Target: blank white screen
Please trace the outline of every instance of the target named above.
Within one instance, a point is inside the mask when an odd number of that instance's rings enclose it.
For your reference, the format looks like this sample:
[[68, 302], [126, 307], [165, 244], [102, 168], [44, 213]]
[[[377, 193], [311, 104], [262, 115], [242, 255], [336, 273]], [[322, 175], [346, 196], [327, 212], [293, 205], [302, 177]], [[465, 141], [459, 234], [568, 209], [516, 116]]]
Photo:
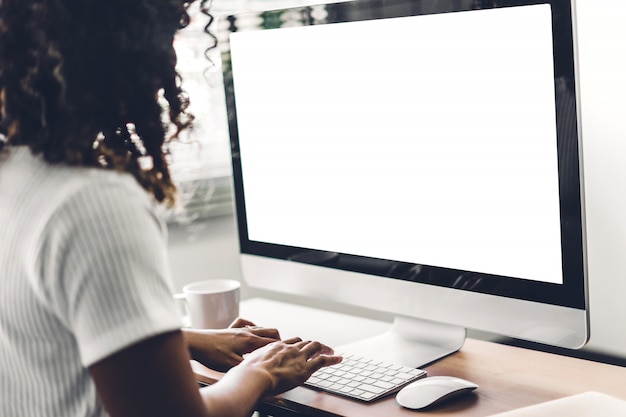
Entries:
[[558, 283], [562, 280], [551, 16], [550, 5], [530, 6], [235, 33], [231, 35], [231, 52], [248, 227], [250, 240]]

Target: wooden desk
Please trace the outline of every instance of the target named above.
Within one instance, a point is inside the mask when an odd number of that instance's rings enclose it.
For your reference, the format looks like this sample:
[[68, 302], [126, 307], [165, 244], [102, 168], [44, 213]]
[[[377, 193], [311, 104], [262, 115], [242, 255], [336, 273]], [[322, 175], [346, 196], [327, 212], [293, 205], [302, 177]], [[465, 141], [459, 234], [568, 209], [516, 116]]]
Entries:
[[[461, 351], [424, 368], [432, 375], [450, 375], [465, 378], [478, 384], [480, 388], [471, 394], [426, 412], [419, 412], [402, 409], [395, 401], [394, 396], [369, 404], [348, 400], [304, 387], [299, 387], [279, 396], [264, 400], [259, 406], [260, 411], [274, 416], [287, 415], [375, 417], [428, 415], [447, 416], [481, 417], [588, 391], [598, 391], [626, 400], [626, 368], [483, 341], [468, 339]], [[308, 310], [301, 310], [294, 305], [294, 313], [289, 316], [290, 320], [298, 319], [302, 332], [306, 333], [306, 324], [313, 322], [320, 327], [328, 312]], [[265, 321], [272, 313], [270, 304], [254, 303], [254, 307], [265, 307], [257, 313]], [[254, 321], [255, 309], [242, 308], [243, 316]], [[326, 322], [323, 326], [334, 326], [338, 321], [341, 326], [348, 317], [342, 315], [336, 322]], [[280, 303], [275, 313], [289, 307]], [[321, 320], [314, 320], [316, 313]], [[280, 314], [275, 320], [279, 325]], [[203, 374], [199, 367], [195, 372]], [[361, 332], [364, 327], [358, 326]]]

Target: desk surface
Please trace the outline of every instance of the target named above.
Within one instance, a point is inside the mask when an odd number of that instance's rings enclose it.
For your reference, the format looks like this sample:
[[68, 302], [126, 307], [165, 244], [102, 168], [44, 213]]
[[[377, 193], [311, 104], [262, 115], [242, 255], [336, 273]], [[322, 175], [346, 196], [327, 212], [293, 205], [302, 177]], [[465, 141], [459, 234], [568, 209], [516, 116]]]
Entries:
[[[466, 417], [485, 416], [589, 391], [597, 391], [626, 400], [626, 368], [579, 359], [483, 341], [468, 339], [460, 351], [426, 367], [429, 375], [453, 375], [478, 383], [479, 388], [473, 393], [424, 413], [406, 410], [397, 405], [394, 395], [368, 405], [304, 387], [299, 387], [279, 396], [263, 400], [264, 409], [274, 407], [311, 416], [414, 416], [420, 414], [443, 416], [462, 415]], [[381, 329], [385, 329], [390, 323], [381, 322], [338, 314], [333, 321], [327, 321], [333, 313], [265, 300], [255, 299], [242, 302], [242, 316], [265, 326], [278, 327], [286, 338], [298, 329], [304, 338], [317, 339], [334, 346], [377, 334]], [[351, 321], [354, 325], [346, 327]]]

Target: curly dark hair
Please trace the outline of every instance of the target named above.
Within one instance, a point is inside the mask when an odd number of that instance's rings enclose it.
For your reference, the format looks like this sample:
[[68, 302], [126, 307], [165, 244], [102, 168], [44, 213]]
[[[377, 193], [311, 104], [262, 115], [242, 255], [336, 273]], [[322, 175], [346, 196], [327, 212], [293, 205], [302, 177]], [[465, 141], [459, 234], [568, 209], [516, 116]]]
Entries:
[[[192, 124], [193, 117], [187, 110], [189, 101], [181, 88], [181, 79], [175, 69], [176, 57], [172, 44], [175, 32], [190, 23], [187, 8], [193, 0], [0, 0], [0, 152], [13, 145], [25, 145], [49, 162], [128, 171], [158, 201], [173, 206], [176, 194], [167, 163], [168, 143]], [[208, 15], [208, 0], [200, 0], [201, 10]]]

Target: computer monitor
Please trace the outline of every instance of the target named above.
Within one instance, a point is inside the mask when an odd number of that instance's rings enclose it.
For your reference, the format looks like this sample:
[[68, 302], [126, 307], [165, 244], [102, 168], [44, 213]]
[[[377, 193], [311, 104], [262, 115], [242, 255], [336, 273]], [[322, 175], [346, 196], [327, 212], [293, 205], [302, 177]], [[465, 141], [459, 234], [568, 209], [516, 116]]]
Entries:
[[348, 346], [351, 351], [411, 366], [421, 366], [460, 349], [470, 328], [565, 348], [580, 348], [588, 339], [584, 216], [576, 81], [574, 13], [570, 0], [360, 0], [349, 2], [234, 15], [222, 18], [219, 31], [232, 150], [234, 187], [243, 277], [250, 286], [393, 313], [396, 319], [389, 333]]

